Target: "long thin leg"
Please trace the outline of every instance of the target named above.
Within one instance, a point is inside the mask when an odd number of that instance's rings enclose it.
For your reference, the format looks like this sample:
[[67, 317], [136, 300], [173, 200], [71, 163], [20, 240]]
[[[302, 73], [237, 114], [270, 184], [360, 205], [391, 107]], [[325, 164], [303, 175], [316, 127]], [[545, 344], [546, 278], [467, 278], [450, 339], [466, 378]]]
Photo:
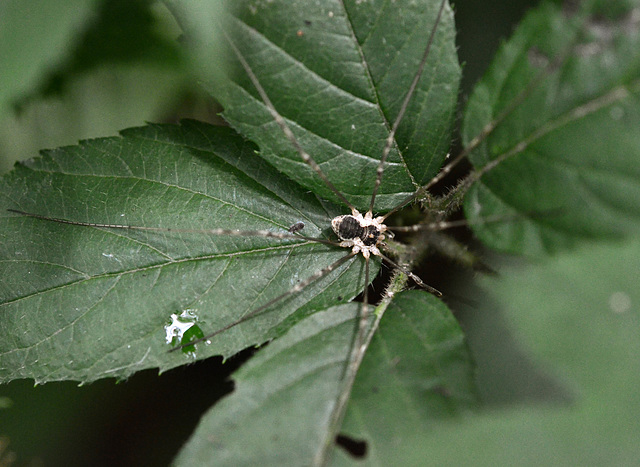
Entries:
[[397, 269], [406, 275], [413, 280], [416, 284], [430, 293], [434, 294], [438, 297], [442, 297], [443, 295], [440, 291], [428, 285], [419, 277], [407, 269], [403, 267], [384, 255], [380, 254], [379, 256], [387, 263], [391, 266]]
[[460, 227], [465, 227], [475, 225], [482, 225], [521, 219], [525, 216], [533, 218], [540, 218], [557, 216], [563, 213], [564, 209], [552, 209], [540, 212], [532, 212], [509, 216], [501, 215], [488, 216], [475, 222], [471, 222], [467, 219], [462, 219], [451, 221], [442, 221], [411, 225], [412, 226], [401, 226], [389, 228], [392, 232], [416, 232], [425, 230], [432, 231], [440, 231]]
[[[460, 227], [466, 227], [472, 225], [467, 219], [459, 219], [461, 220], [432, 222], [431, 223], [417, 224], [409, 226], [392, 227], [393, 232], [416, 232], [425, 230], [432, 231], [440, 231]], [[482, 221], [473, 224], [486, 224], [501, 222], [511, 219], [517, 219], [522, 217], [520, 216], [511, 216], [507, 217], [500, 215], [491, 216], [481, 220]]]
[[495, 129], [506, 118], [549, 76], [564, 62], [573, 46], [573, 44], [554, 60], [550, 61], [544, 68], [540, 70], [528, 85], [516, 95], [513, 99], [498, 116], [488, 123], [453, 160], [444, 166], [430, 181], [404, 200], [397, 206], [383, 216], [383, 220], [387, 218], [415, 200], [425, 195], [428, 190], [443, 179], [464, 159], [484, 141]]
[[[298, 234], [280, 233], [263, 230], [247, 231], [224, 229], [199, 230], [195, 229], [178, 229], [110, 224], [95, 223], [76, 221], [58, 218], [54, 218], [13, 209], [8, 209], [8, 211], [28, 217], [63, 224], [90, 227], [159, 232], [169, 232], [192, 233], [216, 235], [251, 236], [299, 239], [336, 246], [341, 246], [337, 243], [322, 239], [307, 237]], [[170, 352], [207, 340], [217, 335], [260, 314], [279, 301], [297, 293], [307, 286], [325, 276], [333, 271], [355, 255], [354, 253], [349, 253], [335, 262], [313, 274], [304, 281], [297, 284], [286, 292], [276, 297], [260, 307], [254, 310], [240, 319], [225, 326], [208, 335], [188, 343], [171, 348]], [[368, 286], [369, 274], [369, 265], [367, 259], [366, 268], [366, 282]]]
[[529, 145], [551, 132], [566, 125], [578, 118], [583, 118], [604, 108], [611, 105], [615, 102], [629, 97], [629, 89], [625, 86], [619, 86], [608, 93], [596, 99], [574, 109], [558, 118], [551, 124], [543, 127], [533, 133], [510, 150], [502, 154], [488, 163], [478, 171], [477, 179], [497, 166], [505, 160], [527, 149]]
[[582, 118], [627, 97], [628, 97], [628, 89], [623, 86], [614, 89], [605, 95], [595, 100], [574, 109], [558, 118], [551, 124], [543, 126], [525, 138], [509, 150], [501, 154], [473, 173], [466, 179], [456, 187], [457, 197], [461, 198], [477, 180], [481, 179], [484, 175], [498, 166], [507, 159], [523, 152], [533, 143], [556, 129], [564, 126], [578, 118]]
[[[308, 241], [335, 246], [340, 246], [339, 243], [324, 239], [305, 236], [297, 233], [274, 232], [269, 230], [245, 230], [223, 229], [187, 229], [156, 227], [137, 226], [129, 225], [97, 223], [67, 220], [68, 219], [56, 218], [14, 209], [7, 209], [7, 211], [33, 218], [63, 224], [90, 227], [139, 231], [158, 232], [189, 233], [207, 235], [234, 236], [245, 237], [263, 237], [281, 239], [295, 239]], [[298, 226], [294, 225], [290, 229]]]
[[307, 286], [316, 281], [324, 277], [339, 267], [354, 256], [354, 253], [349, 253], [328, 266], [320, 270], [313, 274], [305, 280], [297, 284], [287, 291], [271, 300], [237, 320], [205, 336], [184, 344], [179, 345], [169, 350], [170, 353], [180, 349], [206, 341], [219, 334], [235, 326], [247, 321], [264, 312], [270, 307], [280, 301], [299, 292]]
[[384, 169], [384, 165], [389, 154], [394, 141], [397, 130], [415, 93], [416, 88], [423, 73], [425, 65], [429, 55], [436, 31], [441, 19], [446, 0], [442, 0], [437, 16], [429, 37], [428, 42], [419, 65], [418, 70], [415, 75], [408, 91], [404, 99], [399, 112], [393, 124], [390, 132], [387, 138], [376, 173], [376, 179], [369, 208], [369, 213], [373, 212], [375, 200], [381, 183]]
[[[356, 376], [365, 354], [366, 349], [373, 335], [373, 331], [377, 328], [382, 315], [377, 316], [372, 324], [371, 332], [367, 333], [368, 328], [368, 309], [369, 305], [368, 300], [369, 264], [369, 258], [366, 258], [365, 267], [365, 278], [366, 284], [363, 296], [363, 302], [361, 305], [357, 334], [354, 341], [354, 346], [351, 351], [345, 368], [343, 380], [343, 386], [331, 415], [330, 425], [335, 428], [328, 430], [329, 433], [336, 433], [338, 428], [342, 422], [345, 413], [345, 409], [349, 400]], [[323, 465], [326, 463], [318, 460], [313, 465]], [[326, 444], [334, 442], [332, 438], [326, 438]]]
[[272, 117], [281, 129], [285, 136], [291, 143], [303, 161], [311, 167], [323, 181], [328, 188], [335, 193], [341, 201], [354, 212], [355, 208], [327, 177], [313, 158], [305, 151], [284, 119], [276, 109], [252, 69], [239, 50], [231, 38], [221, 26], [221, 29], [225, 38], [253, 84]]

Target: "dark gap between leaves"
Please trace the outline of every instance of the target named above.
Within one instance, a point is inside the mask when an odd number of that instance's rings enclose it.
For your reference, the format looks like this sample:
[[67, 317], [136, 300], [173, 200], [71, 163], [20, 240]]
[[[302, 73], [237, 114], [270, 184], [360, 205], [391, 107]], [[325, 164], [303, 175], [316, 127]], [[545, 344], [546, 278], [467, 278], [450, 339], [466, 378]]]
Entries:
[[336, 436], [336, 444], [347, 452], [351, 456], [358, 459], [362, 459], [366, 457], [368, 447], [366, 441], [353, 438], [346, 435], [340, 434]]

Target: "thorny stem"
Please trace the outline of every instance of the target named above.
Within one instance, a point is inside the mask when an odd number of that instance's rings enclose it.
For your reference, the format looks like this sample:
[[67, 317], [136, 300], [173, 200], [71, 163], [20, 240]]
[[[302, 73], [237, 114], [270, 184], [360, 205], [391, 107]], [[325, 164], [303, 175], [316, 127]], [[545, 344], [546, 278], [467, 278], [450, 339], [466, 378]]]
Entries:
[[[354, 339], [354, 345], [345, 369], [342, 388], [335, 408], [332, 413], [332, 418], [327, 431], [328, 435], [324, 442], [323, 449], [318, 452], [318, 456], [314, 461], [314, 465], [325, 465], [334, 443], [334, 438], [342, 424], [358, 371], [362, 363], [367, 350], [391, 301], [395, 295], [401, 292], [406, 288], [409, 278], [406, 274], [399, 269], [395, 269], [379, 303], [374, 309], [373, 320], [362, 337], [359, 316], [357, 335]], [[424, 241], [420, 243], [402, 251], [397, 256], [396, 261], [410, 270], [413, 264], [427, 253], [428, 247]]]
[[334, 437], [338, 432], [344, 418], [346, 410], [356, 378], [357, 373], [361, 365], [367, 350], [384, 314], [395, 295], [403, 290], [406, 286], [408, 278], [405, 274], [400, 271], [395, 271], [385, 291], [382, 299], [375, 309], [373, 315], [373, 320], [361, 342], [357, 342], [358, 338], [354, 339], [354, 347], [350, 355], [349, 360], [346, 365], [341, 391], [335, 407], [332, 413], [332, 418], [329, 424], [329, 428], [326, 432], [327, 436], [323, 444], [323, 449], [319, 450], [315, 459], [313, 465], [325, 465], [331, 452], [334, 442]]

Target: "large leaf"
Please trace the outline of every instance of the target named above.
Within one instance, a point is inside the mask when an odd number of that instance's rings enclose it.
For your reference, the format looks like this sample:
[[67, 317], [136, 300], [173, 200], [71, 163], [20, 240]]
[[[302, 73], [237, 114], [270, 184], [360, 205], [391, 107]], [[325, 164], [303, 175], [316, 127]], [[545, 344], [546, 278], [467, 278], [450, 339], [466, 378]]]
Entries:
[[[220, 21], [225, 31], [218, 37], [227, 37], [239, 49], [280, 114], [285, 118], [305, 150], [313, 156], [333, 184], [360, 210], [368, 209], [376, 171], [386, 139], [422, 57], [441, 2], [432, 0], [388, 2], [363, 2], [351, 1], [297, 2], [231, 2], [235, 15], [227, 15]], [[396, 143], [390, 153], [376, 207], [378, 211], [388, 210], [436, 174], [447, 152], [457, 96], [460, 71], [455, 51], [453, 17], [448, 7], [440, 21], [420, 85], [397, 134]], [[230, 61], [236, 68], [233, 79], [215, 74], [204, 64], [204, 78], [211, 92], [225, 107], [224, 116], [237, 130], [260, 146], [262, 155], [281, 171], [315, 192], [333, 200], [338, 199], [302, 160], [269, 113], [243, 69], [238, 69], [238, 59], [230, 52]], [[190, 24], [200, 21], [184, 11], [184, 5], [174, 5], [188, 35]]]
[[[501, 161], [497, 167], [487, 172], [470, 192], [465, 205], [467, 215], [479, 224], [475, 231], [487, 245], [513, 252], [533, 254], [557, 250], [583, 238], [609, 238], [635, 232], [640, 225], [640, 35], [635, 9], [626, 2], [607, 2], [604, 7], [596, 2], [582, 2], [577, 11], [563, 9], [547, 3], [527, 16], [514, 35], [501, 49], [487, 74], [475, 89], [465, 113], [464, 137], [467, 144], [488, 123], [498, 118], [517, 101], [515, 108], [470, 157], [475, 167], [480, 170], [492, 161]], [[520, 222], [481, 224], [481, 219], [490, 216], [513, 218], [517, 213], [524, 219]], [[525, 89], [530, 89], [521, 102], [517, 99]]]
[[[87, 381], [106, 376], [122, 377], [147, 367], [171, 368], [187, 361], [185, 356], [166, 354], [165, 329], [173, 319], [171, 330], [183, 325], [179, 321], [199, 321], [191, 333], [209, 332], [236, 320], [345, 255], [345, 250], [314, 244], [269, 239], [216, 236], [205, 238], [188, 232], [146, 232], [64, 225], [5, 213], [2, 228], [5, 275], [12, 278], [3, 285], [3, 333], [11, 338], [3, 340], [4, 378], [33, 377], [37, 382], [67, 378]], [[173, 228], [275, 229], [281, 232], [302, 219], [307, 236], [328, 235], [330, 220], [338, 211], [306, 193], [263, 162], [254, 161], [255, 152], [229, 132], [191, 123], [182, 128], [154, 127], [123, 132], [123, 137], [86, 142], [77, 147], [56, 150], [19, 168], [5, 179], [3, 209], [14, 209], [77, 221]], [[396, 81], [406, 87], [418, 64], [413, 37], [418, 33], [426, 39], [435, 21], [434, 1], [419, 7], [426, 14], [377, 15], [390, 28], [401, 31], [382, 54], [360, 36], [376, 37], [377, 28], [362, 30], [371, 18], [367, 5], [322, 13], [342, 29], [344, 39], [332, 42], [332, 51], [353, 58], [354, 51], [373, 49], [357, 60], [355, 83], [369, 83], [365, 115], [376, 114], [380, 119], [371, 126], [385, 129], [377, 136], [358, 130], [369, 117], [354, 123], [352, 112], [343, 113], [346, 102], [363, 102], [352, 80], [330, 86], [337, 110], [336, 119], [317, 118], [320, 127], [330, 120], [336, 128], [349, 129], [339, 137], [348, 148], [364, 144], [379, 157], [398, 103]], [[382, 191], [395, 200], [413, 190], [414, 184], [398, 183], [394, 170], [424, 181], [436, 170], [429, 156], [424, 165], [420, 156], [437, 152], [435, 146], [425, 152], [419, 132], [432, 117], [441, 123], [437, 133], [448, 131], [452, 110], [455, 91], [449, 81], [442, 106], [436, 94], [424, 92], [446, 79], [433, 72], [455, 64], [449, 11], [438, 30], [449, 42], [436, 39], [422, 85], [397, 137], [409, 149], [401, 165], [395, 152]], [[362, 287], [362, 260], [356, 259], [263, 315], [234, 329], [197, 351], [197, 359], [216, 354], [228, 355], [276, 336], [275, 327], [302, 305], [314, 310], [351, 299]], [[341, 151], [339, 160], [322, 167], [336, 185], [352, 184], [360, 175], [372, 182], [377, 165], [358, 151]], [[308, 88], [278, 89], [263, 76], [273, 57], [256, 66], [254, 52], [243, 50], [278, 107], [285, 95], [292, 109], [315, 93]], [[264, 105], [255, 101], [225, 101], [227, 112], [265, 119]], [[323, 196], [328, 190], [293, 151], [289, 153], [299, 180], [314, 176], [313, 186]], [[315, 54], [319, 48], [296, 30], [293, 37], [301, 40], [296, 55]], [[266, 121], [267, 137], [291, 147], [278, 127]], [[392, 79], [384, 77], [385, 56], [397, 49], [401, 51], [391, 67]], [[311, 107], [298, 113], [302, 122], [320, 109]], [[362, 204], [370, 195], [371, 182], [365, 190], [358, 181]], [[336, 67], [322, 83], [337, 79], [343, 69]], [[326, 156], [318, 147], [306, 147], [316, 158]], [[305, 83], [309, 79], [287, 77], [287, 82]], [[223, 96], [239, 87], [227, 84]], [[228, 19], [229, 25], [242, 26], [238, 19]], [[457, 74], [446, 78], [456, 85]], [[272, 34], [283, 29], [274, 24]], [[347, 31], [358, 31], [358, 39]], [[438, 147], [449, 138], [443, 135]], [[289, 15], [277, 15], [285, 22]]]
[[[210, 332], [238, 319], [346, 254], [344, 249], [304, 241], [172, 232], [150, 232], [65, 225], [8, 213], [6, 209], [16, 209], [69, 220], [189, 229], [221, 228], [285, 232], [295, 222], [304, 221], [307, 236], [326, 236], [335, 208], [321, 203], [254, 155], [255, 148], [229, 130], [187, 121], [181, 126], [153, 126], [125, 131], [122, 138], [99, 139], [45, 153], [43, 157], [24, 163], [2, 180], [1, 227], [2, 282], [0, 299], [0, 380], [30, 377], [39, 382], [64, 379], [88, 381], [107, 376], [124, 377], [143, 368], [158, 367], [164, 370], [191, 360], [178, 352], [169, 355], [165, 335], [174, 315], [184, 315], [176, 320], [196, 321], [202, 331]], [[263, 342], [276, 335], [274, 328], [299, 307], [322, 308], [352, 298], [362, 287], [361, 261], [357, 258], [258, 317], [216, 337], [210, 345], [201, 345], [196, 353], [197, 359], [216, 354], [230, 355], [246, 347]]]

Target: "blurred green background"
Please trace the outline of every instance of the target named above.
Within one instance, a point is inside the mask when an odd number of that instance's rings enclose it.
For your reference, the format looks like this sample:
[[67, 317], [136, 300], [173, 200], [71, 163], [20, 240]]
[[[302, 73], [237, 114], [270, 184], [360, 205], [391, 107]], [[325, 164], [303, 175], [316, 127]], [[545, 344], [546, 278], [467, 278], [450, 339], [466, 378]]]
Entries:
[[[176, 122], [185, 117], [216, 122], [217, 106], [199, 89], [179, 46], [179, 27], [161, 3], [138, 1], [38, 0], [21, 1], [9, 0], [0, 5], [0, 173], [8, 172], [15, 161], [37, 156], [39, 150], [73, 144], [82, 139], [116, 135], [119, 129], [155, 122]], [[223, 364], [215, 358], [157, 376], [157, 372], [145, 371], [120, 384], [110, 379], [79, 388], [75, 383], [55, 383], [33, 388], [33, 381], [18, 381], [0, 387], [0, 451], [0, 464], [14, 456], [18, 465], [162, 465], [168, 463], [196, 425], [201, 414], [232, 387], [232, 382], [221, 383], [252, 352], [247, 352]], [[460, 0], [455, 3], [460, 61], [465, 65], [461, 103], [488, 64], [501, 39], [506, 39], [527, 10], [537, 4], [537, 0]], [[491, 403], [512, 402], [515, 397], [533, 397], [499, 383], [505, 372], [485, 372], [482, 393]], [[479, 342], [486, 348], [493, 344], [477, 334], [470, 343]], [[501, 335], [502, 346], [508, 346], [509, 336]], [[547, 391], [544, 383], [529, 390]]]

